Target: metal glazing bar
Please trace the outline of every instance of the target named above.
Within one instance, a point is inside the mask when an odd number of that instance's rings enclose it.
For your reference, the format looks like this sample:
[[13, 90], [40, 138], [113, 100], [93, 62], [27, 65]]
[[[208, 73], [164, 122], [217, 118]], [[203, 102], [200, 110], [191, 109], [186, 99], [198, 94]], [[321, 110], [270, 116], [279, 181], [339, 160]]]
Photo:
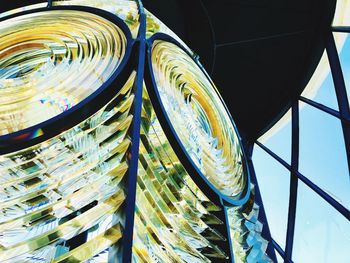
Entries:
[[[294, 171], [294, 176], [296, 176], [304, 183], [308, 186], [315, 192], [319, 195], [327, 202], [331, 205], [346, 218], [350, 221], [350, 211], [341, 204], [336, 200], [320, 188], [299, 172], [298, 171]], [[292, 170], [292, 167], [277, 155], [265, 146], [260, 143], [256, 140], [256, 144], [280, 163], [289, 170]]]
[[243, 143], [244, 149], [247, 155], [246, 154], [247, 159], [248, 167], [250, 173], [251, 181], [254, 184], [255, 188], [255, 202], [260, 206], [259, 219], [264, 225], [262, 232], [263, 237], [270, 242], [269, 243], [267, 250], [267, 255], [275, 262], [277, 262], [277, 260], [274, 248], [272, 242], [271, 232], [270, 231], [269, 226], [264, 208], [263, 203], [256, 176], [253, 163], [252, 160], [252, 156], [254, 144], [246, 145], [248, 144]]
[[337, 111], [322, 104], [318, 103], [314, 101], [301, 96], [299, 99], [299, 100], [308, 104], [331, 115], [349, 124], [350, 124], [350, 119], [344, 117], [340, 115], [341, 114]]
[[137, 43], [138, 47], [138, 61], [135, 86], [136, 90], [135, 92], [134, 115], [132, 134], [132, 139], [131, 156], [129, 164], [129, 174], [127, 188], [128, 190], [126, 199], [125, 218], [125, 227], [123, 233], [123, 247], [122, 262], [131, 262], [132, 256], [133, 235], [134, 225], [134, 220], [136, 201], [136, 189], [138, 169], [139, 148], [140, 138], [141, 117], [142, 105], [142, 95], [145, 63], [146, 43], [145, 37], [146, 31], [146, 15], [143, 8], [142, 2], [138, 0], [137, 3], [139, 9], [140, 19], [140, 24]]
[[331, 27], [331, 29], [333, 32], [337, 32], [350, 33], [350, 26], [333, 26], [335, 27]]
[[272, 238], [271, 242], [273, 246], [278, 253], [282, 258], [285, 258], [285, 253], [278, 243], [273, 239]]
[[298, 171], [299, 157], [299, 110], [298, 99], [292, 104], [292, 142], [291, 165], [291, 171], [290, 184], [289, 207], [288, 214], [287, 233], [286, 237], [285, 258], [287, 260], [291, 260], [292, 255], [294, 235], [295, 225], [296, 211], [297, 199], [298, 177], [294, 175], [294, 171]]
[[[326, 44], [326, 50], [330, 65], [337, 98], [339, 110], [341, 116], [346, 119], [350, 119], [350, 112], [349, 103], [346, 90], [344, 79], [338, 54], [334, 39], [332, 32], [329, 32], [328, 38]], [[350, 177], [350, 125], [342, 120], [342, 125], [345, 144], [347, 156], [349, 175]]]

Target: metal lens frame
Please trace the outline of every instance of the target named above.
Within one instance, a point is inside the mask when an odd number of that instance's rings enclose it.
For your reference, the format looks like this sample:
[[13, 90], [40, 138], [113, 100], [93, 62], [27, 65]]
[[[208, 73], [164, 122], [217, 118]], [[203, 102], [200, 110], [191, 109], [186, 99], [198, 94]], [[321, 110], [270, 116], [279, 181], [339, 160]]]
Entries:
[[250, 193], [250, 179], [248, 167], [240, 136], [239, 138], [238, 131], [226, 106], [220, 95], [219, 95], [215, 89], [213, 90], [219, 98], [225, 109], [231, 121], [231, 124], [237, 136], [242, 152], [243, 180], [245, 180], [245, 189], [237, 196], [229, 196], [224, 194], [211, 183], [195, 163], [189, 155], [179, 137], [172, 123], [167, 114], [157, 87], [152, 64], [152, 48], [155, 41], [160, 40], [174, 44], [187, 54], [191, 58], [206, 77], [208, 81], [212, 84], [212, 82], [207, 74], [197, 60], [193, 59], [193, 56], [180, 43], [170, 36], [162, 33], [156, 33], [147, 40], [148, 47], [147, 52], [147, 65], [148, 69], [145, 73], [145, 78], [147, 87], [150, 87], [149, 91], [152, 102], [159, 110], [157, 114], [161, 124], [172, 146], [183, 164], [191, 175], [191, 177], [207, 196], [217, 204], [223, 204], [231, 206], [238, 206], [243, 204], [248, 200]]

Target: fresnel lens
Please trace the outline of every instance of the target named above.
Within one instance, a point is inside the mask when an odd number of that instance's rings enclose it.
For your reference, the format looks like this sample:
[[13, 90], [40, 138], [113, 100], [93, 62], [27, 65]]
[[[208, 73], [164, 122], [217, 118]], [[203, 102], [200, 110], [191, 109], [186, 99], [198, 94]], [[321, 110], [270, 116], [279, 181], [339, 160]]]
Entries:
[[0, 262], [122, 262], [128, 260], [139, 262], [270, 262], [265, 252], [267, 243], [261, 236], [262, 225], [258, 220], [259, 208], [254, 201], [254, 193], [240, 139], [231, 117], [214, 85], [189, 48], [161, 22], [142, 7], [141, 1], [113, 0], [72, 0], [38, 4], [8, 11], [0, 16]]

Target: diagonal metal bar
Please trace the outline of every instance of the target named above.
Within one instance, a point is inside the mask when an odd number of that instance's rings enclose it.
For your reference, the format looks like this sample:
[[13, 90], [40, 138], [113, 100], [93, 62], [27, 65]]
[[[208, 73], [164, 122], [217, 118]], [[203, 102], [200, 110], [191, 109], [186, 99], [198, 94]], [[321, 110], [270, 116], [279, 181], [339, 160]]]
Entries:
[[312, 106], [337, 118], [349, 124], [350, 124], [350, 119], [344, 118], [346, 117], [341, 116], [341, 114], [337, 111], [322, 104], [316, 102], [307, 98], [301, 96], [299, 99], [300, 99], [300, 101], [304, 102]]
[[271, 242], [273, 246], [278, 253], [282, 258], [285, 258], [285, 253], [278, 243], [273, 239], [272, 238]]
[[259, 214], [259, 219], [264, 225], [262, 232], [262, 236], [269, 241], [269, 245], [268, 245], [266, 253], [273, 261], [273, 262], [277, 262], [275, 251], [273, 248], [271, 233], [269, 227], [261, 195], [254, 168], [253, 161], [252, 163], [253, 144], [246, 144], [244, 140], [243, 146], [244, 144], [244, 149], [247, 154], [247, 161], [250, 174], [251, 180], [255, 187], [255, 202], [259, 205], [260, 209]]
[[[327, 202], [331, 205], [346, 218], [350, 221], [350, 211], [341, 204], [327, 193], [312, 182], [298, 171], [294, 171], [293, 175], [298, 177], [298, 178], [315, 192], [319, 195]], [[256, 144], [275, 159], [276, 160], [289, 170], [292, 170], [291, 166], [281, 158], [265, 146], [260, 143], [256, 140]]]

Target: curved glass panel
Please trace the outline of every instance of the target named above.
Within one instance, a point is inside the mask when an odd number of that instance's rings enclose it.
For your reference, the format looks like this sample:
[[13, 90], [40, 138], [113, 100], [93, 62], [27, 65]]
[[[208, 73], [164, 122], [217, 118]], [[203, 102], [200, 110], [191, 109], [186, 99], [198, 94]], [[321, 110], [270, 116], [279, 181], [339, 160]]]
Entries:
[[349, 101], [350, 99], [350, 33], [333, 33], [334, 37], [344, 39], [344, 45], [340, 47], [338, 47], [338, 52], [344, 79], [348, 98]]
[[333, 22], [333, 26], [349, 26], [350, 24], [350, 0], [337, 0], [336, 8], [334, 17]]
[[[333, 79], [331, 72], [328, 58], [325, 50], [320, 61], [314, 73], [302, 94], [302, 96], [324, 105], [333, 109], [338, 110], [338, 105], [335, 90]], [[342, 45], [341, 41], [338, 37], [337, 42], [338, 45]]]
[[226, 110], [222, 101], [217, 94], [216, 89], [192, 59], [180, 48], [174, 44], [162, 41], [157, 41], [153, 44], [152, 53], [152, 62], [155, 80], [161, 101], [165, 109], [167, 115], [179, 139], [193, 162], [212, 184], [226, 196], [238, 196], [243, 192], [247, 185], [247, 175], [244, 173], [242, 165], [242, 150], [237, 136], [231, 120]]
[[124, 55], [126, 46], [126, 38], [121, 29], [111, 22], [99, 16], [86, 12], [70, 10], [52, 10], [48, 11], [37, 12], [16, 17], [0, 22], [0, 136], [24, 129], [47, 120], [71, 108], [86, 98], [98, 89], [116, 70]]

